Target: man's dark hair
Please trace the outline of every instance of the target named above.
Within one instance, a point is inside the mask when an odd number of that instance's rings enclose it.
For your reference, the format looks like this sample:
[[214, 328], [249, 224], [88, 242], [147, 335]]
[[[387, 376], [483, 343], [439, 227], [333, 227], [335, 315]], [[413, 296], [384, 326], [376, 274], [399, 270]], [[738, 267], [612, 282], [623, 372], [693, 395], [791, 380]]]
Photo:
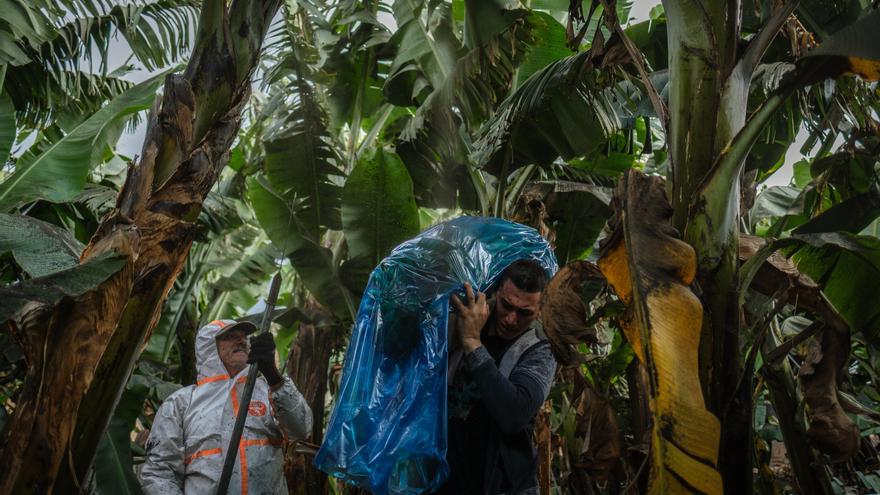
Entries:
[[518, 289], [529, 293], [542, 292], [546, 286], [548, 281], [546, 273], [541, 265], [534, 261], [529, 259], [521, 259], [514, 262], [503, 271], [499, 280], [499, 289], [508, 278]]

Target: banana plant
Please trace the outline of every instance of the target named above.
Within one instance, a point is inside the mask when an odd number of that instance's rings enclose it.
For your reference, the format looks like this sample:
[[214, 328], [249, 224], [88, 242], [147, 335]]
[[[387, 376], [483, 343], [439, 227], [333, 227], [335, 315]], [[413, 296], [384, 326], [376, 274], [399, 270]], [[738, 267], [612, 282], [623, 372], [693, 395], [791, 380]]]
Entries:
[[[109, 152], [120, 123], [152, 98], [126, 109], [108, 104], [102, 123], [86, 134], [78, 101], [63, 106], [72, 112], [45, 113], [58, 100], [12, 94], [48, 47], [57, 47], [60, 63], [39, 68], [73, 96], [90, 91], [98, 101], [131, 89], [112, 74], [78, 75], [71, 39], [102, 49], [111, 30], [149, 26], [153, 31], [126, 32], [137, 56], [161, 67], [179, 54], [173, 50], [161, 61], [155, 43], [191, 13], [187, 2], [157, 2], [168, 15], [143, 9], [76, 10], [76, 16], [93, 18], [80, 38], [56, 21], [31, 16], [23, 23], [0, 22], [6, 93], [0, 95], [0, 158], [9, 163], [0, 191], [4, 207], [62, 226], [82, 242], [101, 238], [153, 207], [192, 226], [193, 258], [141, 256], [137, 280], [156, 289], [133, 298], [98, 370], [96, 383], [81, 406], [104, 419], [76, 427], [75, 459], [90, 457], [125, 379], [108, 370], [129, 368], [150, 326], [147, 307], [160, 323], [143, 362], [174, 355], [174, 323], [240, 313], [257, 300], [264, 275], [281, 263], [287, 282], [284, 299], [292, 309], [282, 338], [295, 340], [291, 373], [322, 412], [324, 389], [369, 273], [394, 246], [436, 219], [464, 213], [504, 216], [535, 226], [550, 239], [570, 271], [598, 258], [597, 241], [621, 249], [603, 264], [620, 300], [575, 277], [567, 280], [565, 306], [580, 307], [570, 323], [547, 326], [571, 366], [553, 397], [558, 415], [550, 415], [551, 430], [565, 438], [568, 462], [558, 462], [575, 492], [607, 478], [610, 465], [635, 471], [611, 476], [635, 491], [695, 488], [705, 492], [751, 493], [753, 467], [768, 487], [764, 458], [752, 460], [754, 435], [787, 443], [792, 470], [805, 493], [830, 493], [845, 470], [833, 462], [851, 460], [865, 487], [870, 483], [857, 438], [873, 431], [870, 410], [880, 404], [875, 388], [878, 322], [874, 301], [878, 221], [876, 61], [877, 10], [863, 2], [726, 2], [702, 5], [670, 2], [651, 10], [649, 21], [627, 25], [629, 2], [348, 0], [288, 2], [273, 27], [256, 85], [244, 84], [252, 64], [239, 62], [219, 86], [200, 68], [213, 55], [205, 48], [224, 34], [201, 30], [186, 77], [201, 109], [171, 105], [189, 93], [176, 77], [167, 78], [157, 123], [194, 122], [191, 137], [180, 141], [150, 136], [145, 167], [133, 167], [126, 184], [124, 159]], [[169, 204], [161, 192], [178, 191], [194, 144], [207, 142], [216, 116], [243, 111], [246, 93], [230, 93], [232, 86], [248, 93], [245, 125], [221, 175], [226, 158], [210, 161], [222, 188]], [[666, 178], [667, 210], [659, 199], [617, 195], [623, 234], [600, 233], [616, 203], [610, 199], [615, 181], [635, 181], [632, 169]], [[40, 263], [71, 263], [67, 248], [29, 259], [16, 237], [7, 235], [3, 281], [24, 283], [40, 278]], [[792, 143], [801, 132], [807, 136], [792, 184], [756, 189], [784, 169]], [[265, 19], [266, 10], [227, 17], [219, 2], [202, 4], [204, 26], [218, 26], [221, 19]], [[68, 151], [31, 162], [73, 137], [95, 145], [74, 164]], [[622, 450], [613, 438], [600, 444], [588, 425], [615, 423], [627, 429]], [[13, 151], [17, 138], [39, 127], [39, 138], [24, 157]], [[587, 411], [589, 380], [610, 407]], [[695, 253], [681, 263], [686, 248], [658, 258], [679, 236]], [[667, 306], [687, 311], [672, 329], [664, 317]], [[765, 237], [748, 258], [739, 249], [754, 241], [746, 235]], [[678, 383], [670, 378], [668, 359], [684, 365]], [[166, 314], [156, 312], [165, 290], [171, 291]], [[252, 45], [236, 45], [231, 53], [253, 56]], [[168, 267], [188, 267], [176, 285]], [[599, 459], [603, 469], [585, 470], [583, 459]], [[125, 266], [99, 287], [129, 276]], [[237, 217], [250, 207], [256, 220]], [[313, 360], [302, 356], [319, 345]]]
[[68, 202], [81, 193], [93, 168], [103, 162], [107, 150], [117, 142], [122, 130], [122, 124], [134, 114], [150, 107], [164, 78], [164, 74], [159, 74], [121, 94], [95, 113], [74, 127], [61, 138], [37, 147], [42, 149], [27, 152], [17, 159], [13, 171], [0, 182], [0, 209], [8, 211], [24, 203], [42, 199], [53, 202]]
[[151, 71], [168, 67], [180, 60], [191, 44], [190, 28], [197, 19], [199, 3], [188, 0], [165, 0], [146, 2], [79, 0], [71, 1], [47, 0], [30, 3], [17, 0], [8, 4], [0, 30], [0, 39], [4, 48], [0, 51], [0, 62], [4, 76], [1, 87], [14, 106], [20, 129], [27, 133], [55, 125], [65, 126], [99, 110], [104, 102], [117, 96], [134, 85], [124, 76], [130, 69], [129, 61], [118, 69], [111, 71], [109, 67], [110, 44], [122, 44], [131, 51], [133, 60]]
[[[739, 226], [740, 182], [751, 189], [755, 176], [763, 180], [780, 166], [781, 146], [794, 138], [791, 129], [804, 121], [819, 133], [824, 144], [836, 133], [840, 117], [826, 111], [833, 98], [862, 98], [859, 85], [840, 77], [841, 72], [852, 72], [872, 81], [878, 54], [858, 47], [854, 40], [868, 35], [878, 13], [868, 9], [851, 16], [857, 23], [826, 38], [823, 46], [803, 56], [803, 27], [789, 20], [794, 11], [812, 21], [822, 18], [815, 5], [790, 2], [777, 9], [765, 8], [757, 18], [743, 15], [743, 29], [756, 35], [743, 53], [725, 49], [739, 34], [739, 23], [720, 20], [726, 6], [713, 13], [677, 4], [668, 4], [655, 23], [664, 29], [623, 30], [614, 14], [614, 2], [594, 2], [604, 5], [603, 28], [613, 35], [604, 42], [544, 70], [549, 82], [554, 74], [595, 75], [623, 51], [623, 82], [566, 95], [548, 93], [560, 103], [542, 102], [540, 76], [525, 81], [491, 121], [478, 142], [480, 161], [494, 170], [535, 165], [589, 153], [586, 147], [596, 141], [568, 137], [564, 130], [592, 128], [588, 125], [555, 127], [554, 120], [586, 96], [605, 94], [625, 103], [635, 88], [646, 105], [619, 105], [633, 113], [604, 112], [623, 121], [634, 116], [659, 120], [659, 133], [670, 154], [661, 168], [641, 158], [630, 164], [667, 175], [673, 211], [672, 223], [696, 251], [698, 284], [701, 289], [701, 301], [700, 336], [688, 340], [693, 352], [701, 354], [698, 383], [706, 400], [698, 417], [720, 417], [720, 427], [712, 427], [716, 444], [699, 447], [704, 464], [714, 472], [696, 473], [703, 491], [720, 491], [739, 492], [751, 490], [750, 443], [751, 403], [743, 384], [751, 384], [754, 362], [742, 352], [749, 341], [762, 335], [739, 330], [734, 308], [736, 261], [731, 251]], [[797, 194], [813, 209], [799, 212], [808, 219], [846, 198], [840, 192], [859, 198], [828, 212], [837, 214], [859, 201], [858, 215], [849, 221], [814, 219], [806, 229], [863, 229], [875, 220], [871, 188], [843, 189], [849, 184], [829, 185], [834, 169], [826, 164], [811, 191]], [[805, 270], [816, 273], [829, 298], [842, 287], [829, 270], [842, 258], [827, 254], [818, 268], [804, 246], [793, 257], [803, 260]], [[663, 446], [654, 442], [660, 452], [652, 452], [651, 485], [657, 491], [668, 487], [666, 469], [676, 470], [675, 460], [663, 458]], [[862, 128], [871, 128], [875, 120], [862, 109], [842, 111]], [[620, 127], [599, 126], [598, 142], [615, 143]], [[865, 327], [873, 312], [856, 305], [849, 319]], [[828, 77], [837, 78], [830, 98], [811, 85]], [[847, 240], [853, 252], [869, 253], [870, 240]], [[765, 56], [791, 59], [787, 66], [759, 64]], [[713, 54], [710, 60], [690, 55], [695, 45]], [[794, 43], [773, 41], [781, 27]], [[855, 302], [836, 296], [844, 313]], [[668, 59], [653, 52], [660, 44], [667, 46]], [[873, 171], [876, 161], [869, 158], [862, 170]], [[579, 60], [575, 70], [563, 70], [566, 63]], [[642, 148], [652, 152], [656, 143], [647, 140]], [[864, 104], [871, 109], [877, 100], [867, 97]], [[695, 31], [686, 28], [696, 22], [704, 26]], [[839, 360], [828, 365], [832, 371], [842, 365]], [[700, 147], [682, 145], [697, 139]], [[778, 231], [787, 235], [793, 224]], [[741, 200], [750, 208], [748, 193]], [[526, 122], [518, 135], [517, 122]], [[641, 346], [631, 335], [634, 350]], [[703, 85], [706, 80], [717, 80], [717, 84]], [[578, 112], [577, 117], [589, 116], [590, 112]], [[539, 150], [520, 155], [520, 150]], [[663, 409], [654, 404], [653, 414]]]
[[[43, 339], [57, 335], [88, 343], [89, 348], [77, 354], [75, 363], [58, 354], [35, 353], [28, 357], [37, 369], [51, 370], [46, 373], [30, 373], [23, 389], [42, 393], [24, 393], [6, 432], [3, 450], [16, 450], [15, 461], [3, 466], [8, 475], [1, 476], [0, 493], [7, 493], [44, 483], [47, 489], [70, 490], [83, 485], [97, 446], [141, 348], [197, 234], [195, 223], [205, 198], [225, 165], [241, 119], [241, 109], [250, 91], [250, 80], [269, 22], [280, 5], [276, 2], [255, 4], [214, 2], [202, 2], [192, 57], [183, 74], [166, 77], [163, 98], [149, 126], [144, 150], [137, 166], [131, 167], [113, 214], [105, 216], [86, 249], [85, 260], [109, 251], [125, 256], [125, 266], [97, 288], [79, 297], [72, 308], [62, 304], [52, 310], [64, 312], [65, 318], [53, 318], [54, 326], [39, 323], [39, 317], [18, 322], [42, 329], [35, 335]], [[62, 464], [63, 452], [76, 452], [77, 465]], [[48, 429], [41, 425], [45, 415], [54, 417]], [[58, 411], [41, 416], [32, 413], [40, 409]], [[139, 232], [153, 232], [159, 235], [142, 238]], [[88, 331], [90, 338], [79, 338], [81, 331]], [[89, 315], [102, 314], [97, 324]], [[54, 342], [61, 348], [68, 347], [61, 341]], [[244, 33], [230, 38], [228, 33]], [[81, 409], [89, 414], [76, 415]]]
[[[248, 180], [248, 197], [259, 221], [272, 241], [288, 258], [303, 284], [320, 303], [330, 308], [342, 320], [353, 320], [369, 271], [399, 242], [418, 232], [418, 214], [413, 198], [413, 189], [406, 169], [394, 154], [380, 149], [381, 141], [373, 139], [371, 148], [361, 148], [354, 163], [346, 159], [350, 146], [344, 135], [359, 130], [343, 128], [355, 121], [333, 118], [334, 98], [338, 104], [343, 89], [329, 82], [316, 48], [307, 43], [319, 23], [321, 12], [305, 3], [299, 10], [290, 11], [274, 56], [285, 62], [267, 73], [268, 97], [276, 105], [256, 146], [265, 151], [255, 160], [261, 163], [262, 174]], [[376, 39], [382, 28], [365, 21], [353, 27], [344, 19], [337, 19], [339, 33], [356, 33], [361, 44]], [[360, 115], [360, 119], [380, 119], [384, 111], [366, 101], [362, 95], [349, 104], [356, 107], [344, 115]], [[356, 54], [349, 63], [367, 63], [371, 55]], [[338, 56], [328, 60], [333, 68], [342, 63]], [[360, 12], [366, 16], [374, 15], [367, 4]], [[332, 95], [326, 100], [320, 95]], [[365, 114], [371, 108], [375, 113]]]

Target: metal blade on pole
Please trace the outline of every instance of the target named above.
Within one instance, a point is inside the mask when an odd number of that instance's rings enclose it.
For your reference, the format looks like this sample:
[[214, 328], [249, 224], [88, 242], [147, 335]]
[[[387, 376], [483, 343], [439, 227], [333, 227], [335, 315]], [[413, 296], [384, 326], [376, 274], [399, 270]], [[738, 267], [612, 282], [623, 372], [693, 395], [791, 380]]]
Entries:
[[[247, 414], [258, 372], [256, 363], [250, 363], [248, 371], [248, 375], [242, 395], [239, 401], [239, 408], [237, 412], [236, 419], [224, 461], [223, 468], [217, 492], [218, 495], [226, 495], [234, 466], [238, 454], [238, 450]], [[272, 280], [269, 293], [260, 326], [256, 335], [261, 334], [267, 330], [271, 322], [271, 318], [278, 296], [281, 280], [280, 273], [276, 273]]]

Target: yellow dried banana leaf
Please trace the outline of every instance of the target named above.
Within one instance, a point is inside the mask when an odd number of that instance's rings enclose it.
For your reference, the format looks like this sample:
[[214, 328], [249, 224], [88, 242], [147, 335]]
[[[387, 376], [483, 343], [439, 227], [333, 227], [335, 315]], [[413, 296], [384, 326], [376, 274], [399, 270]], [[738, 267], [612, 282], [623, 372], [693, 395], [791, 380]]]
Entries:
[[603, 244], [599, 267], [618, 296], [628, 306], [623, 323], [625, 335], [648, 371], [652, 420], [650, 494], [685, 493], [722, 494], [722, 480], [717, 467], [720, 426], [718, 419], [706, 409], [698, 374], [698, 352], [703, 313], [702, 304], [689, 287], [696, 273], [696, 257], [692, 247], [676, 238], [676, 233], [669, 223], [671, 208], [666, 200], [663, 179], [650, 177], [631, 169], [618, 185], [614, 200], [615, 214], [611, 222], [612, 233]]

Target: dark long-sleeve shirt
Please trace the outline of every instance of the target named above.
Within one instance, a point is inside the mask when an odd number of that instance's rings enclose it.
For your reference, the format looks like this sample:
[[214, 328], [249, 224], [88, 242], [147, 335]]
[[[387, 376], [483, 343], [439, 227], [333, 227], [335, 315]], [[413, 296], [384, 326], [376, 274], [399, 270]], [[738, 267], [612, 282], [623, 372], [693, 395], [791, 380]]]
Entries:
[[532, 438], [533, 421], [549, 391], [556, 366], [547, 340], [539, 342], [524, 352], [507, 378], [498, 369], [504, 355], [514, 342], [495, 337], [484, 336], [482, 340], [484, 345], [465, 356], [465, 367], [457, 373], [450, 389], [449, 451], [447, 457], [451, 471], [450, 479], [441, 493], [476, 494], [516, 493], [536, 485], [536, 456]]

